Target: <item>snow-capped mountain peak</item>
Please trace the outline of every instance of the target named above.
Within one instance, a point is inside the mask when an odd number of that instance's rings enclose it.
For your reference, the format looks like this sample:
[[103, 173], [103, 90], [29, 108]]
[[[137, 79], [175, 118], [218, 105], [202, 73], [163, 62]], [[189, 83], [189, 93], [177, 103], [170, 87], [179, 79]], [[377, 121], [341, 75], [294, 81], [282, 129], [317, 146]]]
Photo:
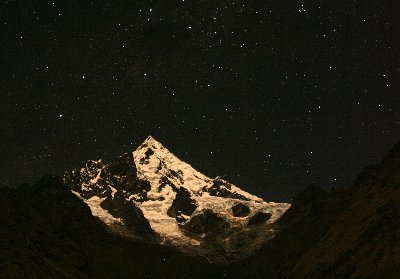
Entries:
[[[155, 241], [161, 244], [171, 245], [187, 253], [205, 256], [212, 261], [227, 261], [242, 258], [250, 254], [275, 234], [271, 226], [291, 205], [280, 203], [268, 203], [219, 177], [212, 179], [194, 169], [191, 165], [182, 161], [150, 135], [135, 151], [122, 155], [110, 162], [101, 160], [89, 161], [77, 169], [65, 174], [64, 179], [71, 189], [89, 205], [93, 214], [99, 217], [111, 230], [129, 236], [138, 236]], [[212, 243], [220, 247], [214, 249]]]
[[163, 148], [164, 148], [162, 144], [158, 141], [154, 139], [151, 135], [149, 135], [140, 146], [139, 148], [146, 147], [154, 149]]
[[153, 190], [158, 193], [161, 188], [167, 187], [167, 189], [174, 188], [178, 189], [185, 184], [186, 187], [192, 191], [199, 191], [209, 179], [204, 175], [197, 171], [188, 164], [180, 160], [160, 143], [150, 136], [149, 136], [139, 148], [133, 152], [133, 157], [135, 162], [139, 177], [143, 178], [150, 182]]
[[255, 202], [262, 202], [262, 199], [250, 194], [231, 184], [219, 177], [212, 179], [194, 169], [191, 165], [182, 161], [178, 158], [150, 135], [133, 153], [133, 157], [135, 162], [139, 177], [150, 182], [152, 190], [156, 196], [162, 189], [167, 188], [162, 193], [169, 192], [184, 187], [196, 196], [202, 195], [202, 192], [211, 188], [216, 184], [221, 184], [219, 187], [230, 192], [235, 193]]

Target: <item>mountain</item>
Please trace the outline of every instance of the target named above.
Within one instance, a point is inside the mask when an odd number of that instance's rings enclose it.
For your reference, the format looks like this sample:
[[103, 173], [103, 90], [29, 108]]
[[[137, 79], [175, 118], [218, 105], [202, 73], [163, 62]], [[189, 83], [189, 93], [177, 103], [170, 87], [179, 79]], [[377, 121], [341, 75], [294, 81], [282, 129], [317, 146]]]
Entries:
[[104, 223], [92, 215], [90, 207], [70, 191], [59, 177], [45, 176], [33, 185], [22, 185], [16, 189], [0, 188], [0, 279], [46, 279], [53, 279], [126, 278], [218, 278], [222, 274], [219, 270], [202, 258], [188, 257], [172, 249], [142, 241], [134, 241], [118, 235], [109, 233], [105, 227]]
[[245, 277], [252, 278], [400, 278], [400, 143], [398, 143], [380, 163], [366, 168], [357, 178], [350, 189], [333, 189], [328, 193], [314, 185], [307, 188], [294, 199], [291, 207], [279, 221], [275, 223], [276, 237], [267, 242], [255, 255], [230, 268], [231, 272], [228, 277], [237, 278]]
[[106, 224], [110, 231], [132, 238], [141, 238], [152, 242], [174, 247], [187, 254], [203, 256], [211, 262], [229, 262], [244, 258], [252, 254], [268, 240], [274, 236], [273, 223], [289, 208], [290, 204], [267, 202], [246, 192], [219, 177], [212, 179], [197, 171], [188, 164], [180, 160], [159, 142], [150, 136], [134, 151], [123, 155], [110, 162], [101, 160], [85, 162], [74, 170], [65, 173], [64, 180], [76, 195], [89, 205], [93, 214]]
[[[23, 184], [16, 189], [0, 188], [0, 278], [167, 278], [365, 278], [400, 278], [400, 143], [378, 164], [367, 168], [357, 177], [352, 187], [326, 191], [312, 184], [293, 199], [291, 205], [268, 203], [219, 178], [211, 179], [195, 171], [188, 165], [180, 161], [154, 139], [148, 138], [138, 149], [108, 162], [102, 160], [86, 162], [75, 170], [67, 172], [63, 177], [45, 176], [33, 185]], [[247, 256], [241, 257], [235, 254], [234, 247]], [[181, 241], [176, 237], [182, 235]]]

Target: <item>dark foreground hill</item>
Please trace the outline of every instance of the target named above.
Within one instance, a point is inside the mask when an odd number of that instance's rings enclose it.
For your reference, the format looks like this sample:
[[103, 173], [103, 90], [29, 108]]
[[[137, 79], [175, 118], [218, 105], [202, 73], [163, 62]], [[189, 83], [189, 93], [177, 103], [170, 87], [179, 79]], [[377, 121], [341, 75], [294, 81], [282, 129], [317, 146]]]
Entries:
[[368, 168], [359, 175], [352, 188], [345, 190], [333, 190], [328, 193], [313, 185], [307, 188], [294, 199], [291, 207], [276, 224], [277, 235], [252, 256], [244, 260], [227, 265], [212, 265], [202, 258], [190, 257], [162, 246], [123, 238], [109, 233], [98, 219], [92, 215], [88, 206], [68, 189], [59, 178], [47, 176], [34, 185], [22, 185], [17, 190], [0, 189], [0, 278], [400, 278], [400, 143], [384, 159], [380, 164]]
[[[31, 279], [38, 278], [205, 278], [209, 276], [216, 277], [216, 268], [207, 264], [205, 259], [188, 257], [178, 252], [157, 245], [124, 239], [108, 233], [98, 219], [92, 216], [89, 207], [66, 187], [59, 178], [46, 176], [33, 186], [23, 185], [16, 190], [0, 189], [0, 278], [27, 278]], [[207, 265], [207, 269], [202, 268]]]
[[384, 159], [380, 164], [368, 167], [359, 176], [350, 190], [332, 190], [329, 194], [313, 185], [309, 187], [295, 198], [291, 207], [276, 225], [281, 232], [253, 256], [237, 265], [232, 276], [255, 278], [400, 278], [400, 144], [397, 144]]

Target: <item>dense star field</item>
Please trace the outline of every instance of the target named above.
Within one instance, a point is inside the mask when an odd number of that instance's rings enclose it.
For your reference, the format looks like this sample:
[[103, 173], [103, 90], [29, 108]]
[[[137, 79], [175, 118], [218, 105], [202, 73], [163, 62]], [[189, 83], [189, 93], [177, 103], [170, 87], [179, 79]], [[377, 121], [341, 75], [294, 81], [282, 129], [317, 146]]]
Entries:
[[0, 88], [1, 168], [0, 185], [13, 187], [26, 181], [33, 182], [45, 173], [61, 174], [88, 159], [110, 159], [125, 152], [132, 151], [150, 134], [179, 157], [210, 177], [219, 175], [246, 190], [269, 200], [288, 200], [311, 182], [326, 188], [351, 185], [355, 177], [366, 164], [377, 162], [400, 138], [400, 38], [398, 21], [399, 3], [395, 1], [261, 1], [190, 0], [174, 1], [0, 1]]

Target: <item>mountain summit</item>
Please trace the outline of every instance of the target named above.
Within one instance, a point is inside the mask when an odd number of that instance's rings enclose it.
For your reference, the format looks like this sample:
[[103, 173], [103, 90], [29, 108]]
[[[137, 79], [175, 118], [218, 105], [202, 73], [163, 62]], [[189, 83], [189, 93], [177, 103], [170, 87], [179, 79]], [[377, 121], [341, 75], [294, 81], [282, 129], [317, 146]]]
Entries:
[[213, 262], [224, 262], [237, 260], [248, 256], [274, 235], [273, 223], [289, 208], [290, 204], [267, 202], [218, 177], [209, 178], [178, 158], [150, 135], [134, 152], [124, 154], [109, 162], [102, 160], [91, 160], [84, 163], [74, 170], [65, 173], [64, 181], [76, 195], [89, 205], [93, 215], [97, 216], [111, 232], [134, 238], [139, 238], [174, 247], [190, 255], [201, 255]]

